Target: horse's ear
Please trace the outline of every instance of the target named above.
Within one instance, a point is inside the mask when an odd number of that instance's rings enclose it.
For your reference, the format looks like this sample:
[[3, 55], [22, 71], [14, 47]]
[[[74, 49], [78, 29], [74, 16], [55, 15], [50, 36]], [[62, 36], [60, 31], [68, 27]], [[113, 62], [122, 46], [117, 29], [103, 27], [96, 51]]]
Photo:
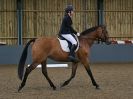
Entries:
[[102, 28], [102, 29], [106, 30], [106, 25], [100, 25], [98, 26]]
[[106, 28], [106, 25], [102, 24], [98, 26], [101, 27]]

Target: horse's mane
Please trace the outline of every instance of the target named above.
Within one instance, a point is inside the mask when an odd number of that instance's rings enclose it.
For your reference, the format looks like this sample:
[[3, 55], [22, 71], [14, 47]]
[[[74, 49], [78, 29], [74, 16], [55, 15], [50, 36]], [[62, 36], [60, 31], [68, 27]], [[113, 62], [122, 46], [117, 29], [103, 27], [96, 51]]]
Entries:
[[94, 27], [88, 29], [82, 32], [81, 31], [81, 35], [85, 35], [96, 30], [98, 26], [94, 26]]

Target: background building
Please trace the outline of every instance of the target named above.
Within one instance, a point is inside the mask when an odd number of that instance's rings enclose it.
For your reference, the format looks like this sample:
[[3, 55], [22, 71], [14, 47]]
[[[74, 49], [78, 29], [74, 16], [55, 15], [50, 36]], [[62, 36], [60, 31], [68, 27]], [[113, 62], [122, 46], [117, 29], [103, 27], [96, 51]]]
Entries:
[[113, 39], [132, 39], [133, 35], [133, 0], [0, 0], [0, 40], [1, 42], [5, 42], [9, 45], [20, 45], [25, 44], [26, 41], [31, 38], [34, 38], [42, 36], [55, 36], [58, 34], [62, 18], [63, 18], [64, 12], [64, 8], [65, 8], [67, 4], [71, 4], [74, 6], [75, 10], [75, 14], [73, 18], [74, 26], [74, 27], [77, 31], [81, 32], [87, 28], [100, 24], [104, 24], [106, 25], [110, 35], [110, 37], [113, 37]]
[[[68, 3], [73, 5], [75, 9], [75, 13], [73, 17], [74, 27], [78, 32], [81, 32], [86, 29], [97, 25], [103, 24], [107, 26], [107, 29], [109, 33], [110, 39], [115, 40], [133, 40], [133, 0], [0, 0], [0, 43], [3, 43], [7, 45], [5, 46], [0, 46], [0, 63], [5, 64], [17, 63], [20, 57], [22, 50], [23, 46], [28, 40], [32, 38], [36, 38], [42, 36], [54, 36], [56, 37], [59, 31], [60, 26], [62, 19], [64, 15], [64, 9]], [[98, 62], [132, 62], [133, 60], [132, 49], [133, 51], [133, 45], [123, 45], [119, 44], [121, 45], [108, 45], [110, 46], [102, 45], [95, 45], [92, 49], [92, 60]], [[7, 59], [11, 59], [7, 61]]]

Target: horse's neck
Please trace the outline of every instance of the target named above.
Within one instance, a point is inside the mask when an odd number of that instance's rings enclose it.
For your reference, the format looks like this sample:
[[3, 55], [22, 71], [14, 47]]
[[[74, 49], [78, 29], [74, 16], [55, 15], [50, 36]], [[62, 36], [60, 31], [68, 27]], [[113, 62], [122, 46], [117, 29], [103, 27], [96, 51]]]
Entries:
[[92, 38], [91, 41], [92, 42], [94, 42], [97, 38], [96, 31], [93, 32], [88, 35], [88, 38]]
[[89, 33], [86, 35], [81, 35], [80, 40], [84, 40], [82, 39], [86, 40], [86, 44], [87, 42], [89, 46], [93, 46], [92, 45], [96, 39], [96, 34], [94, 30], [93, 32]]

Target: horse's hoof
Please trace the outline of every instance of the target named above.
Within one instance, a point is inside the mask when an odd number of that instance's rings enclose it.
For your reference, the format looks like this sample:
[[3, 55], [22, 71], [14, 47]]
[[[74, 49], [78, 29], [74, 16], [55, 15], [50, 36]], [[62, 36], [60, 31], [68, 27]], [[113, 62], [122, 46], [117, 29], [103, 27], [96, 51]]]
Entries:
[[66, 86], [66, 84], [63, 84], [59, 87], [62, 88]]
[[18, 92], [21, 92], [19, 91], [23, 88], [19, 87]]
[[98, 86], [95, 87], [97, 88], [95, 89], [100, 90], [100, 87]]
[[60, 85], [61, 88], [67, 85], [68, 85], [69, 82], [65, 81], [62, 85], [61, 83], [61, 87]]
[[56, 87], [54, 85], [53, 90], [56, 90]]

